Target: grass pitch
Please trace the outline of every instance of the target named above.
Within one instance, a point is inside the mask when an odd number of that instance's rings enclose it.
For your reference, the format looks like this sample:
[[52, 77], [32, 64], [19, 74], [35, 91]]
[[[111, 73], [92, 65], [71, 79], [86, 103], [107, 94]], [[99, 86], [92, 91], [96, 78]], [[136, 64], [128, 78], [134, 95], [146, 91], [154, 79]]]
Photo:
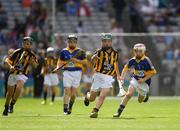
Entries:
[[[77, 100], [74, 105], [72, 114], [67, 116], [63, 114], [63, 103], [62, 99], [57, 99], [52, 107], [48, 102], [46, 105], [41, 105], [41, 99], [22, 98], [16, 103], [14, 113], [9, 115], [8, 117], [4, 117], [0, 116], [0, 130], [61, 130], [59, 129], [66, 130], [180, 130], [180, 98], [153, 98], [151, 97], [148, 103], [139, 104], [137, 101], [137, 98], [133, 98], [129, 103], [122, 114], [121, 118], [115, 119], [112, 116], [116, 111], [122, 98], [107, 98], [105, 102], [99, 112], [99, 118], [89, 118], [90, 113], [95, 104], [91, 102], [89, 107], [85, 107], [81, 98]], [[2, 113], [4, 106], [4, 99], [0, 99], [0, 113]]]

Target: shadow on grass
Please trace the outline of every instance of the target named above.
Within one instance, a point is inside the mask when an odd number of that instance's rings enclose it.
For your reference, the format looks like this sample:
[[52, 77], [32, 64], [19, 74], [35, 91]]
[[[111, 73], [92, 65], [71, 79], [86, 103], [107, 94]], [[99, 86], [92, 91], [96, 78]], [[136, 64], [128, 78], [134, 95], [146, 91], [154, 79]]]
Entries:
[[98, 115], [98, 118], [90, 118], [89, 115], [89, 114], [84, 115], [86, 114], [76, 114], [73, 116], [75, 116], [79, 118], [84, 118], [95, 119], [123, 119], [130, 120], [134, 120], [137, 118], [131, 117], [123, 117], [115, 118], [112, 116], [113, 117], [109, 116], [110, 117], [106, 116], [108, 117], [104, 116]]
[[[54, 114], [56, 115], [51, 115], [38, 114], [34, 114], [30, 115], [10, 115], [4, 118], [24, 118], [28, 117], [37, 118], [49, 118], [47, 117], [51, 118], [55, 117], [53, 118], [66, 118], [70, 117], [76, 119], [85, 119], [83, 118], [92, 120], [94, 119], [99, 120], [97, 119], [101, 120], [105, 119], [110, 120], [114, 119], [115, 120], [122, 120], [120, 119], [127, 120], [134, 120], [137, 118], [131, 117], [122, 117], [116, 118], [109, 116], [110, 117], [106, 116], [108, 117], [100, 116], [99, 114], [98, 118], [90, 118], [88, 114], [87, 115], [83, 114], [79, 114], [67, 115], [62, 115], [64, 114], [61, 115], [57, 114], [59, 115]], [[157, 118], [155, 117], [143, 117], [146, 118]]]
[[121, 117], [117, 118], [111, 118], [113, 119], [117, 119], [130, 120], [135, 120], [137, 118], [131, 117]]
[[146, 118], [153, 119], [160, 118], [166, 118], [168, 117], [158, 116], [147, 116], [142, 118]]
[[61, 117], [63, 115], [45, 115], [35, 114], [33, 115], [13, 115], [3, 116], [1, 117], [8, 118], [18, 118], [31, 117], [35, 117], [37, 118], [40, 117], [38, 118], [43, 117]]

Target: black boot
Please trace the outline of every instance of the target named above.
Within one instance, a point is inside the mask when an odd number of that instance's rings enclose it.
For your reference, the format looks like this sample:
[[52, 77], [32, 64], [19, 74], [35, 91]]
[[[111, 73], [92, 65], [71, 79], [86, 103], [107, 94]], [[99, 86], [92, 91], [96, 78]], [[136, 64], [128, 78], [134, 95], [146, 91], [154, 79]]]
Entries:
[[84, 100], [84, 105], [87, 106], [89, 106], [89, 101], [86, 96]]
[[120, 116], [122, 112], [123, 111], [119, 110], [112, 116], [115, 117], [120, 117]]
[[146, 94], [146, 96], [143, 102], [147, 102], [149, 98], [149, 94]]
[[93, 110], [90, 115], [90, 118], [97, 118], [98, 117], [98, 113], [99, 109], [95, 108], [93, 108]]
[[9, 106], [7, 105], [5, 105], [5, 108], [2, 115], [4, 116], [8, 116]]
[[13, 108], [14, 110], [14, 104], [16, 104], [11, 102], [10, 105], [9, 109], [9, 113], [13, 113], [14, 112]]

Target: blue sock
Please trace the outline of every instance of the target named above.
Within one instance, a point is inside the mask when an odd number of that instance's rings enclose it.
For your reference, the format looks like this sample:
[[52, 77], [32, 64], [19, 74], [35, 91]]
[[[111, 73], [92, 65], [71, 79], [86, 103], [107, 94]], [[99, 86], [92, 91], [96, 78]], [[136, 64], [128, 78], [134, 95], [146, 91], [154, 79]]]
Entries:
[[121, 113], [124, 109], [125, 107], [122, 103], [119, 107], [118, 111], [121, 111]]
[[68, 104], [64, 104], [64, 112], [68, 112]]

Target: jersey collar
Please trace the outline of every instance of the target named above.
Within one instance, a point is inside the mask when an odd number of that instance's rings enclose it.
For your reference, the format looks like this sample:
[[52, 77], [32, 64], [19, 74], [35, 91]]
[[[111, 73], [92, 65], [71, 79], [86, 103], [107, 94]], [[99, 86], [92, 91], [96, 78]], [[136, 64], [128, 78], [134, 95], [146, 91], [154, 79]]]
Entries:
[[72, 51], [69, 47], [65, 48], [71, 53], [72, 53], [76, 50], [80, 48], [77, 47], [73, 50]]
[[144, 60], [146, 56], [144, 54], [140, 60], [137, 60], [134, 55], [133, 59], [137, 61], [135, 62], [139, 62], [138, 63], [143, 60]]

